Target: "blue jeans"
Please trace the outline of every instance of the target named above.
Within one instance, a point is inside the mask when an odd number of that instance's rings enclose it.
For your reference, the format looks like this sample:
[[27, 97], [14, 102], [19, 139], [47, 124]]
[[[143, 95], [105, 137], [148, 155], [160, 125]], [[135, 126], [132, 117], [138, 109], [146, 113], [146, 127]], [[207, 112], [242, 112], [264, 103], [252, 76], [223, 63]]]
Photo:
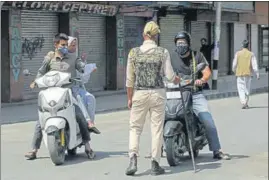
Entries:
[[217, 129], [214, 122], [213, 118], [209, 110], [207, 101], [205, 97], [202, 93], [198, 93], [193, 95], [193, 108], [194, 112], [198, 117], [199, 119], [203, 124], [205, 126], [206, 134], [209, 144], [209, 150], [212, 151], [217, 151], [221, 149]]
[[84, 89], [77, 86], [73, 86], [75, 87], [72, 87], [72, 92], [74, 97], [75, 96], [79, 95], [81, 96], [88, 113], [91, 121], [94, 122], [95, 118], [96, 101], [95, 96], [88, 92]]

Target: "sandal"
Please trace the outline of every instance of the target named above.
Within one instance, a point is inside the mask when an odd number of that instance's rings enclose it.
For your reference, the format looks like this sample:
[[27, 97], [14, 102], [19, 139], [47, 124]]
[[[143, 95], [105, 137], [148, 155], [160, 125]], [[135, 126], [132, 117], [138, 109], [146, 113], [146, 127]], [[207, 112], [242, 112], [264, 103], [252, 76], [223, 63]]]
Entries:
[[94, 126], [90, 126], [92, 127], [88, 126], [88, 129], [90, 133], [101, 134], [101, 132]]
[[36, 154], [38, 153], [31, 151], [33, 152], [29, 152], [24, 156], [28, 159], [26, 160], [33, 160], [37, 158]]
[[89, 160], [90, 159], [94, 159], [95, 158], [95, 154], [93, 150], [91, 149], [92, 150], [87, 150], [86, 148], [85, 152]]

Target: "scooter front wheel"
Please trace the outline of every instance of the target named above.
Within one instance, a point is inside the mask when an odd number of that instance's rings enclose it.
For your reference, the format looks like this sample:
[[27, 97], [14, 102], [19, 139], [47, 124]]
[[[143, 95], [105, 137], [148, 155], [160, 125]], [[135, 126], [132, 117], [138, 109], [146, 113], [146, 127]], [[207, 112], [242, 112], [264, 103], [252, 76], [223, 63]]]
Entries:
[[61, 130], [53, 132], [55, 133], [49, 134], [48, 133], [47, 140], [47, 145], [52, 162], [56, 165], [60, 165], [64, 163], [65, 159], [65, 142], [62, 141], [66, 141], [62, 138], [65, 138], [64, 133], [64, 129]]

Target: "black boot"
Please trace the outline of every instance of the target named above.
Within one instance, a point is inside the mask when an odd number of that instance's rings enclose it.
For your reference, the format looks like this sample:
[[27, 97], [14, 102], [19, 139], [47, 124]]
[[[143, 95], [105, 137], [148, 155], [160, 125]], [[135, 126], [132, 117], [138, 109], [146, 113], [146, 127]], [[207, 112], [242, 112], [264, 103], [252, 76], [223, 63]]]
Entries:
[[126, 170], [126, 175], [131, 176], [133, 176], [137, 171], [137, 156], [135, 153], [130, 159], [130, 163], [127, 169]]
[[155, 175], [153, 176], [164, 174], [165, 172], [165, 170], [159, 166], [159, 163], [154, 160], [152, 161], [151, 174], [151, 175]]

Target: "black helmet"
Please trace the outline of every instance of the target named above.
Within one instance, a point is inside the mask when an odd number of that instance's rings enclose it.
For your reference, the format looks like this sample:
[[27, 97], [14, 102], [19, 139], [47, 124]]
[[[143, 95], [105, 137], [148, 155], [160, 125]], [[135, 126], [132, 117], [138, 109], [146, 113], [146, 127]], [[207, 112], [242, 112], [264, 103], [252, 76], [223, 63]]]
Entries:
[[185, 39], [190, 46], [191, 41], [191, 37], [189, 33], [185, 31], [180, 31], [182, 32], [177, 32], [179, 33], [175, 36], [174, 41], [176, 45], [177, 40], [180, 39]]
[[243, 48], [248, 48], [249, 44], [249, 41], [248, 40], [244, 40], [242, 43]]

